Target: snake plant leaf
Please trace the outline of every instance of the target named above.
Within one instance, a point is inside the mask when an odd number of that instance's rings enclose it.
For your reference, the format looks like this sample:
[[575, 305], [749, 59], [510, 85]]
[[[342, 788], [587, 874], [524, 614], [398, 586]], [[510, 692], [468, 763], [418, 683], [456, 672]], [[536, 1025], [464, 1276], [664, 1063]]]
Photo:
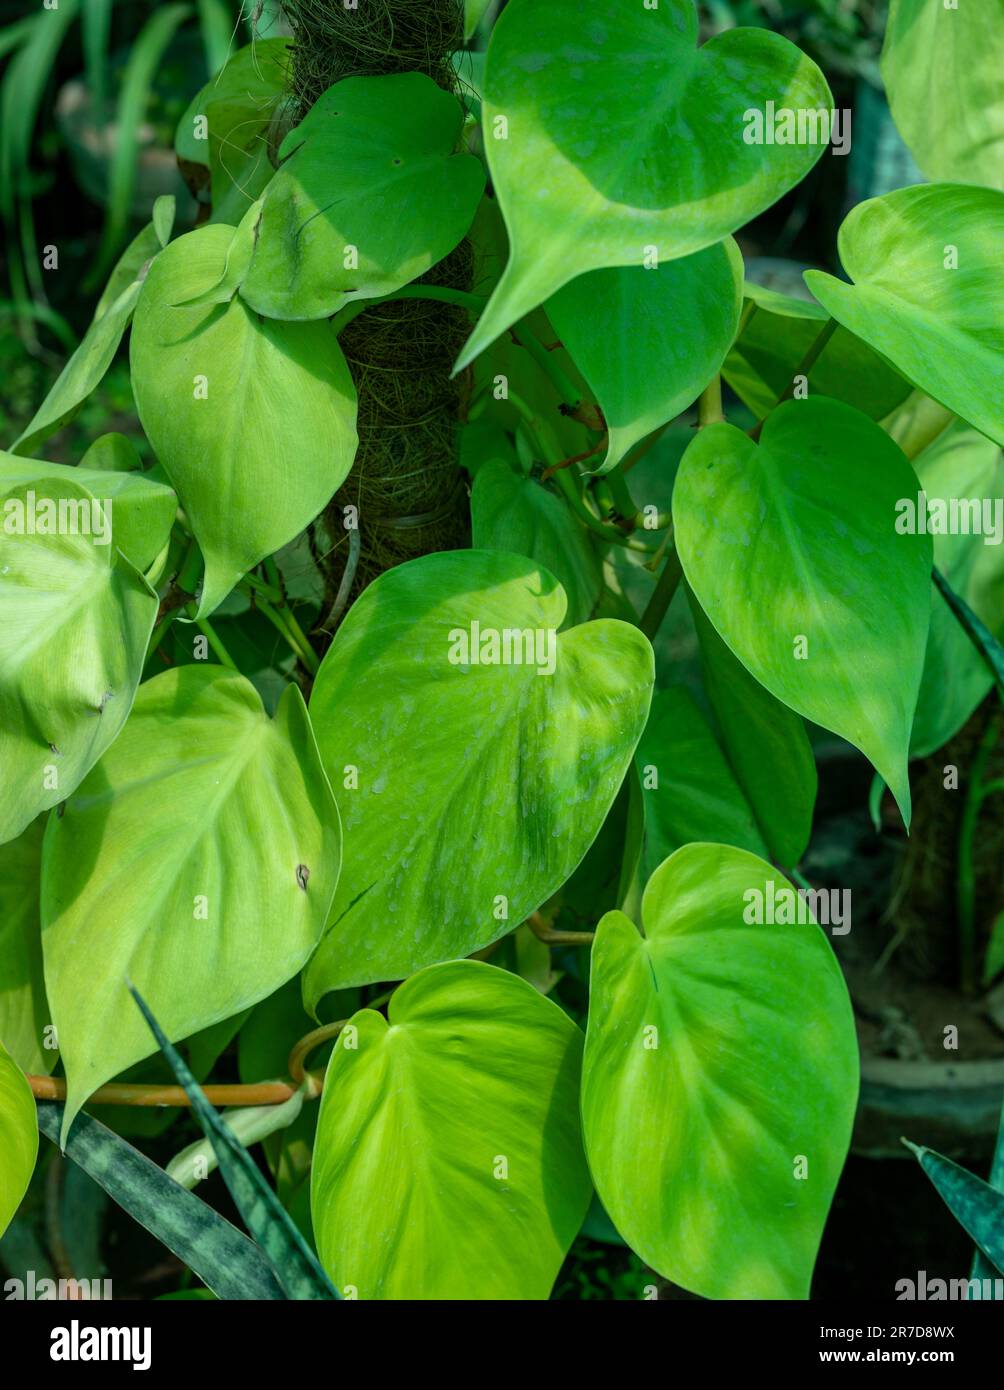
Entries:
[[0, 811], [0, 844], [15, 837], [38, 815], [66, 798], [118, 735], [127, 718], [140, 677], [158, 605], [156, 595], [139, 572], [114, 548], [114, 530], [99, 502], [81, 486], [60, 476], [8, 487], [2, 499], [3, 525], [0, 535], [0, 687], [0, 766], [4, 767]]
[[850, 1141], [858, 1088], [857, 1044], [850, 1000], [837, 960], [814, 920], [769, 911], [783, 900], [795, 906], [795, 891], [768, 863], [736, 847], [692, 843], [676, 852], [652, 875], [641, 902], [645, 936], [620, 911], [602, 918], [592, 949], [589, 1015], [583, 1069], [582, 1114], [587, 1156], [597, 1192], [618, 1231], [647, 1264], [685, 1288], [708, 1299], [806, 1298], [822, 1230]]
[[[743, 326], [723, 365], [722, 377], [758, 418], [763, 418], [791, 385], [806, 354], [830, 317], [822, 306], [809, 299], [801, 299], [748, 283], [745, 287]], [[876, 420], [882, 420], [906, 399], [912, 387], [875, 351], [843, 327], [838, 327], [807, 374], [808, 392], [844, 401]]]
[[[337, 881], [340, 853], [339, 817], [298, 688], [289, 686], [272, 721], [246, 678], [197, 664], [173, 668], [143, 685], [122, 735], [47, 830], [43, 854], [42, 913], [46, 985], [69, 1085], [63, 1136], [86, 1097], [106, 1080], [155, 1051], [150, 1033], [125, 989], [127, 975], [155, 1006], [168, 1036], [179, 1040], [237, 1013], [270, 994], [302, 967], [320, 936]], [[84, 961], [89, 975], [86, 995], [78, 987]]]
[[71, 356], [54, 384], [27, 426], [14, 443], [11, 450], [16, 454], [31, 455], [40, 443], [53, 434], [76, 415], [82, 404], [100, 383], [112, 362], [135, 310], [143, 283], [133, 279], [101, 315], [93, 321], [80, 344]]
[[823, 152], [824, 143], [748, 143], [768, 109], [809, 112], [827, 126], [833, 98], [818, 67], [782, 37], [762, 29], [730, 29], [697, 50], [698, 20], [694, 0], [665, 0], [655, 9], [624, 0], [584, 13], [579, 0], [510, 0], [492, 32], [484, 83], [483, 127], [490, 174], [509, 232], [511, 255], [505, 274], [456, 366], [465, 366], [508, 327], [576, 276], [602, 268], [643, 265], [654, 256], [661, 262], [690, 255], [722, 240], [775, 202], [806, 175]]
[[935, 584], [960, 626], [992, 672], [1000, 692], [1004, 697], [1004, 646], [994, 635], [960, 595], [956, 593], [940, 570], [935, 566], [931, 574]]
[[306, 320], [328, 317], [351, 301], [392, 293], [424, 273], [458, 246], [471, 224], [485, 185], [481, 161], [458, 150], [464, 113], [458, 100], [420, 72], [342, 79], [320, 97], [300, 124], [288, 133], [280, 149], [281, 166], [266, 189], [255, 253], [239, 293], [252, 308], [272, 318]]
[[677, 686], [655, 691], [650, 716], [636, 753], [645, 807], [644, 846], [641, 863], [644, 882], [670, 854], [685, 844], [699, 841], [734, 845], [766, 858], [767, 850], [750, 807], [708, 723], [692, 695], [685, 687]]
[[[78, 1116], [68, 1137], [62, 1141], [65, 1154], [97, 1183], [118, 1205], [173, 1253], [220, 1298], [240, 1300], [280, 1300], [286, 1297], [265, 1254], [248, 1238], [212, 1208], [170, 1178], [161, 1167], [100, 1122], [85, 1113]], [[37, 1106], [38, 1127], [55, 1145], [61, 1142], [64, 1106], [43, 1102]]]
[[325, 1268], [365, 1299], [545, 1299], [588, 1210], [592, 1188], [583, 1153], [578, 1108], [582, 1035], [565, 1013], [518, 976], [482, 962], [458, 961], [429, 967], [406, 981], [391, 998], [387, 1018], [367, 1008], [357, 1013], [340, 1035], [326, 1074], [315, 1145], [311, 1202], [318, 1251]]
[[903, 1143], [911, 1151], [955, 1218], [998, 1272], [1004, 1275], [1004, 1194], [959, 1165], [927, 1147], [915, 1145], [904, 1139]]
[[[995, 40], [1004, 29], [1004, 0], [982, 0], [982, 4], [930, 4], [923, 0], [891, 0], [881, 59], [881, 72], [894, 121], [916, 162], [928, 180], [953, 180], [1004, 190], [1004, 110], [1000, 98], [1000, 53]], [[965, 115], [960, 114], [960, 93], [964, 93]]]
[[26, 1191], [34, 1169], [38, 1146], [38, 1127], [33, 1096], [24, 1074], [0, 1042], [0, 1235], [6, 1230]]
[[812, 748], [801, 716], [770, 694], [747, 670], [716, 632], [688, 585], [687, 594], [698, 640], [704, 689], [716, 721], [723, 750], [752, 810], [771, 858], [783, 865], [798, 864], [809, 842], [818, 781]]
[[637, 628], [615, 620], [598, 620], [560, 633], [568, 604], [554, 576], [523, 557], [497, 552], [458, 551], [427, 555], [384, 573], [367, 588], [353, 606], [324, 659], [312, 692], [311, 712], [325, 766], [338, 793], [345, 827], [345, 859], [329, 929], [304, 975], [305, 999], [310, 1010], [329, 989], [408, 976], [424, 965], [472, 953], [512, 930], [564, 884], [596, 837], [620, 787], [646, 719], [654, 677], [652, 649]]
[[290, 83], [290, 39], [281, 37], [257, 41], [237, 51], [192, 101], [178, 124], [174, 146], [181, 168], [191, 183], [192, 165], [208, 170], [213, 222], [238, 225], [249, 204], [259, 196], [274, 173], [269, 154], [270, 135]]
[[[999, 446], [958, 421], [913, 461], [920, 485], [914, 515], [931, 510], [926, 522], [933, 531], [934, 563], [952, 587], [998, 639], [1004, 638], [1004, 569], [1001, 500], [1004, 496], [1004, 459]], [[935, 585], [931, 586], [931, 619], [925, 661], [911, 739], [911, 756], [924, 758], [941, 747], [960, 730], [994, 684], [994, 674]], [[947, 531], [951, 505], [961, 505], [964, 530]], [[972, 529], [978, 517], [979, 531]]]
[[43, 968], [39, 906], [42, 840], [46, 818], [40, 817], [14, 839], [0, 846], [0, 1040], [21, 1069], [31, 1074], [49, 1074], [58, 1056], [55, 1047], [45, 1047], [47, 1029], [51, 1022], [46, 998]]
[[99, 504], [111, 527], [110, 543], [137, 569], [145, 571], [160, 552], [170, 533], [177, 509], [177, 497], [171, 488], [138, 473], [86, 466], [100, 461], [99, 445], [105, 440], [124, 439], [110, 434], [94, 442], [79, 466], [69, 466], [0, 452], [0, 495], [16, 489], [34, 490], [36, 497], [46, 495], [53, 485], [59, 490], [64, 484], [78, 493], [82, 488]]
[[805, 271], [806, 284], [832, 316], [889, 360], [911, 383], [1004, 447], [1004, 286], [999, 275], [1000, 246], [1004, 231], [1004, 192], [943, 182], [904, 188], [857, 205], [843, 222], [838, 237], [840, 259], [853, 285], [818, 271]]
[[849, 406], [819, 397], [785, 403], [769, 415], [758, 445], [736, 427], [721, 423], [702, 430], [684, 454], [674, 489], [673, 514], [683, 571], [705, 614], [736, 657], [769, 692], [803, 716], [842, 736], [865, 753], [892, 791], [908, 826], [911, 808], [907, 756], [930, 619], [931, 537], [919, 534], [896, 534], [897, 501], [917, 495], [917, 478], [902, 452], [874, 422]]
[[228, 1127], [210, 1104], [178, 1051], [171, 1045], [146, 1002], [134, 987], [130, 991], [160, 1050], [189, 1099], [192, 1109], [213, 1149], [226, 1185], [245, 1223], [271, 1264], [288, 1299], [299, 1300], [338, 1300], [340, 1296], [323, 1271], [315, 1255], [293, 1223], [233, 1128]]
[[[736, 334], [742, 302], [742, 257], [732, 237], [693, 255], [653, 267], [622, 266], [596, 270], [570, 281], [547, 301], [546, 310], [556, 332], [584, 376], [603, 411], [608, 428], [607, 452], [597, 473], [609, 471], [642, 439], [690, 406], [721, 367]], [[610, 350], [611, 341], [619, 344], [616, 352]]]
[[503, 551], [527, 556], [556, 577], [564, 590], [569, 604], [564, 625], [575, 626], [588, 620], [595, 611], [603, 586], [601, 559], [584, 528], [572, 516], [563, 500], [536, 482], [518, 474], [505, 462], [494, 458], [479, 466], [471, 492], [472, 545], [475, 549]]
[[205, 558], [206, 572], [197, 615], [209, 615], [249, 569], [293, 539], [319, 514], [348, 473], [357, 447], [355, 390], [332, 328], [327, 324], [283, 324], [260, 319], [239, 298], [226, 305], [184, 307], [181, 303], [220, 282], [234, 229], [210, 225], [173, 241], [152, 263], [137, 309], [131, 344], [132, 379], [141, 421], [159, 460], [176, 489]]

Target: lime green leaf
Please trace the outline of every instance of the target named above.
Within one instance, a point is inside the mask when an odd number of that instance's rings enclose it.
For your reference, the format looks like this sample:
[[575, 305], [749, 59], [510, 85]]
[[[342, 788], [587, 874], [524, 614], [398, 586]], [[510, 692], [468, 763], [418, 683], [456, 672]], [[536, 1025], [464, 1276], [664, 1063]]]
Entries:
[[909, 381], [995, 441], [1004, 446], [1004, 283], [999, 276], [1000, 248], [1004, 232], [1004, 192], [946, 183], [901, 189], [857, 205], [841, 225], [838, 241], [841, 262], [854, 284], [850, 285], [818, 271], [805, 272], [806, 283], [831, 315], [889, 360]]
[[[289, 686], [271, 722], [249, 681], [216, 668], [191, 665], [170, 670], [142, 686], [124, 732], [46, 833], [43, 861], [42, 914], [46, 984], [68, 1079], [67, 1126], [92, 1090], [155, 1050], [148, 1030], [124, 987], [127, 974], [154, 1004], [170, 1037], [180, 1039], [243, 1010], [274, 991], [301, 968], [318, 940], [337, 881], [340, 852], [339, 819], [298, 688]], [[89, 980], [86, 994], [78, 986], [83, 968]]]
[[[154, 591], [113, 544], [113, 531], [101, 506], [82, 486], [61, 477], [7, 487], [3, 500], [4, 524], [0, 536], [0, 667], [0, 765], [4, 770], [3, 798], [0, 802], [0, 844], [16, 836], [39, 814], [65, 799], [117, 736], [128, 715], [140, 676], [158, 605]], [[59, 525], [60, 507], [67, 524], [63, 534], [16, 534], [16, 526]]]
[[38, 1128], [34, 1098], [24, 1075], [4, 1047], [0, 1043], [0, 1235], [7, 1228], [27, 1189], [34, 1168], [38, 1145]]
[[687, 580], [716, 630], [751, 674], [779, 700], [860, 748], [886, 780], [908, 825], [911, 801], [906, 759], [930, 619], [931, 537], [895, 532], [897, 500], [917, 495], [917, 479], [901, 451], [875, 423], [853, 408], [820, 397], [784, 403], [768, 417], [759, 445], [733, 426], [721, 423], [702, 430], [684, 455], [674, 490], [673, 511], [680, 556]]
[[[769, 864], [738, 848], [695, 844], [677, 851], [650, 879], [642, 902], [644, 937], [621, 912], [610, 913], [600, 922], [593, 950], [582, 1103], [586, 1150], [598, 1194], [618, 1230], [647, 1264], [692, 1292], [711, 1298], [806, 1298], [822, 1230], [850, 1140], [858, 1087], [858, 1059], [853, 1015], [841, 971], [822, 933], [812, 920], [777, 922], [780, 898], [797, 907], [794, 890]], [[756, 923], [758, 902], [766, 914]]]
[[52, 1071], [57, 1057], [56, 1049], [45, 1047], [46, 1031], [51, 1022], [45, 993], [40, 928], [39, 903], [42, 836], [46, 820], [41, 816], [16, 838], [0, 846], [0, 1042], [8, 1049], [17, 1065], [31, 1074], [47, 1074]]
[[356, 449], [354, 386], [330, 324], [282, 324], [261, 319], [237, 298], [227, 306], [174, 307], [220, 281], [234, 231], [225, 226], [210, 226], [173, 241], [152, 264], [137, 309], [131, 347], [132, 378], [141, 421], [159, 459], [178, 492], [207, 564], [198, 616], [210, 614], [245, 573], [298, 534], [318, 515], [348, 473]]
[[475, 156], [457, 152], [464, 115], [458, 100], [420, 72], [373, 77], [349, 77], [337, 83], [316, 102], [299, 126], [290, 131], [280, 147], [281, 166], [266, 189], [260, 229], [251, 266], [239, 292], [252, 308], [273, 318], [303, 320], [328, 317], [351, 301], [391, 293], [421, 275], [453, 250], [469, 229], [484, 188], [484, 171]]
[[213, 220], [237, 225], [246, 210], [247, 204], [259, 196], [273, 171], [268, 155], [268, 141], [271, 124], [289, 84], [290, 39], [281, 37], [256, 41], [238, 51], [192, 100], [178, 125], [175, 138], [175, 152], [182, 163], [200, 165], [212, 170]]
[[[153, 1234], [221, 1298], [247, 1300], [281, 1300], [284, 1294], [264, 1253], [212, 1208], [168, 1177], [164, 1170], [100, 1122], [85, 1114], [78, 1117], [69, 1136], [61, 1139], [66, 1154], [126, 1211], [131, 1218]], [[54, 1143], [60, 1144], [64, 1106], [41, 1103], [37, 1108], [39, 1129]]]
[[13, 445], [13, 452], [24, 455], [31, 454], [38, 445], [72, 419], [87, 398], [100, 383], [114, 358], [136, 306], [142, 283], [134, 280], [125, 287], [100, 318], [94, 320], [30, 422]]
[[699, 841], [733, 845], [766, 857], [767, 851], [751, 810], [707, 722], [690, 693], [684, 687], [673, 687], [655, 692], [650, 717], [636, 754], [645, 805], [645, 833], [641, 870], [646, 881], [662, 861], [684, 844]]
[[457, 961], [428, 968], [406, 982], [391, 998], [387, 1020], [370, 1009], [357, 1013], [340, 1036], [327, 1071], [315, 1146], [311, 1202], [319, 1254], [327, 1271], [368, 1299], [545, 1299], [589, 1206], [591, 1185], [582, 1150], [577, 1106], [582, 1036], [564, 1012], [515, 975], [482, 963]]
[[[743, 330], [724, 362], [722, 376], [758, 418], [764, 417], [792, 383], [796, 372], [830, 315], [814, 301], [797, 299], [747, 283]], [[874, 351], [844, 328], [837, 329], [807, 374], [808, 392], [841, 400], [879, 421], [891, 412], [909, 396], [911, 386]]]
[[[918, 494], [911, 498], [914, 517], [925, 519], [933, 534], [934, 562], [951, 586], [980, 617], [998, 639], [1004, 637], [1004, 568], [1000, 531], [994, 541], [994, 511], [1001, 526], [1000, 500], [1004, 495], [1004, 460], [997, 445], [958, 421], [913, 461], [919, 480]], [[911, 756], [924, 757], [939, 749], [961, 729], [993, 685], [993, 673], [940, 593], [931, 586], [932, 611], [924, 668], [911, 738]], [[961, 512], [965, 530], [933, 529], [951, 523], [951, 506], [972, 505], [979, 520], [980, 532], [972, 533], [973, 512]], [[983, 531], [984, 519], [991, 521], [987, 532]]]
[[802, 719], [761, 685], [734, 655], [712, 626], [688, 585], [687, 592], [698, 638], [704, 688], [717, 723], [722, 747], [753, 811], [771, 857], [783, 865], [797, 865], [809, 842], [817, 787], [817, 774], [812, 749]]
[[[177, 499], [172, 489], [138, 473], [100, 467], [99, 439], [89, 449], [80, 466], [75, 467], [0, 453], [0, 494], [19, 489], [33, 489], [38, 499], [55, 487], [57, 497], [65, 485], [74, 496], [84, 490], [99, 503], [111, 529], [111, 545], [122, 553], [136, 569], [145, 570], [159, 553], [168, 537], [177, 511]], [[103, 436], [104, 440], [122, 440], [124, 436]]]
[[516, 474], [506, 462], [491, 459], [478, 468], [471, 494], [472, 545], [477, 549], [505, 551], [526, 556], [557, 577], [569, 602], [565, 625], [574, 627], [592, 617], [603, 586], [601, 560], [585, 529], [574, 519], [563, 500], [536, 482]]
[[[1000, 54], [995, 40], [1004, 28], [1004, 0], [986, 0], [954, 6], [922, 0], [892, 0], [881, 58], [881, 72], [894, 120], [918, 166], [929, 180], [946, 179], [1004, 189], [1004, 110], [1000, 90]], [[964, 119], [960, 112], [960, 96], [964, 92]]]
[[784, 38], [761, 29], [732, 29], [696, 51], [698, 20], [693, 0], [665, 0], [653, 9], [626, 0], [585, 14], [579, 0], [510, 0], [494, 29], [486, 65], [483, 121], [489, 169], [509, 232], [511, 257], [501, 282], [457, 365], [466, 365], [511, 324], [578, 275], [603, 267], [640, 266], [654, 253], [661, 262], [689, 255], [716, 243], [768, 207], [805, 176], [823, 152], [824, 144], [748, 144], [744, 136], [757, 133], [748, 112], [763, 114], [770, 100], [778, 110], [830, 112], [833, 98], [819, 69]]
[[610, 470], [639, 441], [692, 404], [720, 368], [736, 334], [742, 300], [742, 256], [732, 238], [695, 254], [648, 269], [632, 265], [593, 271], [570, 282], [549, 299], [545, 309], [559, 337], [584, 376], [603, 411], [609, 430], [607, 453], [599, 472]]
[[956, 1219], [997, 1271], [1004, 1274], [1004, 1195], [970, 1172], [929, 1148], [915, 1145], [904, 1139], [903, 1143], [910, 1149]]
[[227, 1187], [245, 1223], [272, 1266], [287, 1298], [298, 1300], [337, 1300], [340, 1296], [327, 1278], [314, 1255], [233, 1129], [225, 1124], [206, 1098], [181, 1056], [168, 1040], [139, 992], [129, 988], [161, 1051], [188, 1097], [193, 1111], [211, 1144]]
[[[552, 576], [522, 557], [482, 550], [432, 554], [386, 572], [365, 590], [340, 628], [313, 687], [311, 710], [325, 766], [338, 793], [346, 831], [346, 855], [330, 928], [305, 973], [305, 999], [312, 1010], [326, 990], [407, 976], [425, 964], [471, 953], [512, 930], [565, 882], [596, 837], [621, 784], [646, 718], [654, 674], [651, 646], [635, 627], [609, 619], [557, 633], [566, 615], [566, 597]], [[517, 644], [502, 648], [501, 633], [517, 634]], [[528, 652], [519, 634], [532, 638], [534, 651]]]

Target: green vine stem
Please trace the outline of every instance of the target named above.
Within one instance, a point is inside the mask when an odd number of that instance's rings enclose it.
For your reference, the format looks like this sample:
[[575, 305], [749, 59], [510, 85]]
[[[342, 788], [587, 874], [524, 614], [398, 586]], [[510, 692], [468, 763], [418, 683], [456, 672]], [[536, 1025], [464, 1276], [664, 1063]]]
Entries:
[[275, 627], [312, 676], [316, 676], [319, 669], [319, 658], [288, 609], [278, 609], [265, 599], [259, 596], [256, 600], [256, 607]]
[[960, 985], [965, 994], [976, 994], [978, 987], [977, 951], [976, 940], [974, 842], [980, 811], [985, 800], [1004, 785], [1004, 781], [997, 779], [985, 783], [983, 777], [999, 735], [999, 720], [995, 717], [984, 732], [973, 760], [959, 832], [957, 875], [957, 910], [960, 950]]
[[678, 553], [674, 545], [667, 553], [666, 560], [659, 578], [639, 621], [640, 630], [652, 641], [658, 631], [680, 583], [682, 571]]
[[810, 345], [797, 367], [785, 389], [777, 399], [767, 416], [760, 420], [749, 432], [749, 437], [755, 441], [759, 440], [765, 421], [773, 410], [794, 397], [796, 379], [800, 377], [808, 378], [812, 369], [832, 337], [840, 325], [836, 319], [830, 318]]

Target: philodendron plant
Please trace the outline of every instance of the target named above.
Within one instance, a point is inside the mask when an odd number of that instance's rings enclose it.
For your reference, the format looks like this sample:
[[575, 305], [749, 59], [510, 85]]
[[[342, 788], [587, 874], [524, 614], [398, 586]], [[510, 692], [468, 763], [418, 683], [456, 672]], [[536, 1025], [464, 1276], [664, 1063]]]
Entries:
[[[241, 50], [191, 103], [176, 143], [206, 207], [204, 225], [176, 236], [169, 198], [120, 258], [83, 341], [0, 466], [0, 767], [0, 1224], [8, 1223], [30, 1180], [41, 1126], [183, 1256], [195, 1247], [135, 1195], [152, 1165], [127, 1147], [132, 1186], [114, 1175], [114, 1136], [83, 1110], [106, 1104], [178, 1104], [152, 1066], [160, 1039], [178, 1043], [238, 1137], [265, 1145], [278, 1193], [324, 1267], [303, 1277], [356, 1298], [546, 1298], [596, 1196], [622, 1239], [658, 1274], [708, 1298], [804, 1298], [851, 1132], [859, 1083], [855, 1029], [844, 980], [798, 865], [811, 833], [817, 778], [805, 720], [859, 748], [910, 820], [909, 755], [943, 744], [987, 694], [997, 613], [971, 552], [952, 551], [944, 598], [931, 585], [937, 543], [915, 513], [925, 474], [970, 497], [998, 490], [1004, 427], [1004, 192], [946, 181], [903, 189], [853, 209], [839, 234], [846, 280], [815, 271], [797, 300], [747, 284], [735, 233], [798, 184], [826, 151], [833, 101], [818, 67], [780, 36], [732, 29], [698, 49], [694, 0], [509, 0], [483, 63], [342, 75], [304, 99], [308, 28]], [[410, 301], [458, 320], [456, 471], [431, 458], [448, 492], [469, 479], [469, 541], [386, 566], [368, 549], [363, 450], [408, 371], [450, 373], [450, 362], [385, 360], [360, 372], [357, 333]], [[74, 467], [38, 457], [103, 376], [126, 332], [143, 444], [105, 434]], [[702, 684], [686, 686], [660, 628], [675, 596], [674, 619], [697, 634]], [[394, 488], [414, 462], [391, 429], [381, 460]], [[234, 1297], [232, 1247], [215, 1273], [202, 1245], [198, 1275]], [[674, 475], [671, 423], [696, 403], [696, 425]], [[202, 1152], [182, 1154], [158, 1183], [196, 1182]], [[213, 1064], [235, 1038], [241, 1084], [222, 1084]], [[722, 378], [742, 404], [723, 417]]]

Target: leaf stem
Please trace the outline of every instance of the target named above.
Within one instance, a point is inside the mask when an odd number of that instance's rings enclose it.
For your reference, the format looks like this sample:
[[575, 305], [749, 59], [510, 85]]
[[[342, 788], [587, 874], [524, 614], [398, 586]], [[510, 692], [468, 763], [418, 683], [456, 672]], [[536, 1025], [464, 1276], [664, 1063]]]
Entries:
[[701, 394], [698, 401], [698, 426], [701, 430], [712, 424], [724, 422], [725, 418], [722, 402], [721, 375], [717, 373]]
[[785, 389], [777, 399], [768, 414], [749, 431], [749, 437], [755, 441], [759, 440], [764, 424], [770, 413], [794, 396], [796, 382], [799, 377], [808, 378], [810, 372], [839, 326], [838, 320], [830, 317], [808, 348]]
[[316, 675], [319, 668], [319, 660], [308, 640], [300, 633], [298, 638], [299, 626], [293, 619], [296, 631], [284, 621], [283, 612], [291, 617], [288, 610], [278, 610], [262, 597], [257, 597], [255, 606], [272, 623], [312, 676]]
[[674, 597], [682, 576], [682, 569], [675, 545], [668, 551], [665, 564], [638, 624], [641, 631], [652, 641], [657, 632]]

